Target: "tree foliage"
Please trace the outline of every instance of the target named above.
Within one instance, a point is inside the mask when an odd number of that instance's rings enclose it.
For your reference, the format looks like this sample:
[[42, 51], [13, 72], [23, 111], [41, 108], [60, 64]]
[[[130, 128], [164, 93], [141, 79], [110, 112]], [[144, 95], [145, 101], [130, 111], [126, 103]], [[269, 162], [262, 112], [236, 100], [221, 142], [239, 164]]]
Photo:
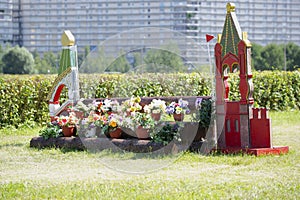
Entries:
[[99, 48], [89, 52], [88, 56], [84, 59], [80, 67], [79, 72], [82, 73], [103, 73], [108, 67], [112, 62], [114, 59], [110, 56], [108, 56], [103, 48]]
[[291, 42], [287, 44], [286, 48], [286, 52], [287, 68], [288, 71], [292, 71], [300, 67], [300, 46], [299, 46]]
[[180, 52], [178, 46], [173, 44], [169, 44], [159, 49], [152, 49], [148, 50], [144, 59], [145, 64], [146, 64], [145, 68], [147, 72], [182, 72], [186, 71], [186, 68], [182, 59], [178, 52]]
[[252, 47], [252, 64], [256, 70], [284, 70], [285, 68], [285, 61], [286, 63], [286, 70], [288, 71], [292, 71], [298, 68], [299, 68], [300, 58], [300, 47], [293, 43], [291, 42], [287, 44], [278, 44], [280, 45], [273, 43], [269, 44], [263, 47], [263, 46], [257, 44], [253, 44]]
[[33, 54], [35, 62], [35, 68], [38, 74], [53, 74], [57, 73], [58, 63], [59, 59], [58, 55], [56, 55], [52, 52], [45, 52], [41, 58], [37, 51], [34, 51]]
[[14, 46], [16, 47], [11, 48], [8, 52], [4, 54], [2, 58], [3, 66], [3, 73], [8, 74], [31, 74], [35, 73], [34, 64], [34, 60], [33, 56], [26, 48], [22, 47]]
[[4, 51], [1, 45], [0, 46], [0, 73], [2, 73], [3, 64], [2, 59], [2, 57], [4, 53]]
[[125, 56], [126, 56], [122, 50], [120, 53], [120, 56], [113, 61], [107, 68], [105, 71], [106, 72], [116, 72], [125, 73], [129, 71], [131, 67]]

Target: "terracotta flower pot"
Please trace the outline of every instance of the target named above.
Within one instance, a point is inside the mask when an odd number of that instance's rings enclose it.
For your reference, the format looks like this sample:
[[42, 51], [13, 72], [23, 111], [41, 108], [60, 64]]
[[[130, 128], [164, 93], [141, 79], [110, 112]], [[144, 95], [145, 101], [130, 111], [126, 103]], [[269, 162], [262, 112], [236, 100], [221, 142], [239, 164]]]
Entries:
[[74, 126], [70, 127], [64, 126], [62, 128], [63, 135], [66, 137], [70, 137], [75, 135], [76, 127]]
[[141, 127], [143, 126], [138, 126], [136, 130], [136, 134], [138, 139], [146, 139], [150, 137], [150, 134], [148, 129]]
[[159, 121], [161, 117], [161, 113], [151, 113], [151, 117], [156, 121]]
[[122, 133], [122, 130], [120, 128], [116, 128], [116, 129], [110, 132], [109, 133], [110, 137], [113, 138], [120, 138]]
[[184, 117], [184, 114], [182, 113], [180, 114], [173, 114], [173, 117], [175, 121], [183, 121]]

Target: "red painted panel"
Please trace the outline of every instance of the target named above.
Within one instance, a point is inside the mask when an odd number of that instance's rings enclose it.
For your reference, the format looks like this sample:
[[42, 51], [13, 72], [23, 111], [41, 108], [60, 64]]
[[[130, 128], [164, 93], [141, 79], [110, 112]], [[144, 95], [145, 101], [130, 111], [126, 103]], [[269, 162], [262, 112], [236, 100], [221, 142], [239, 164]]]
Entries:
[[[225, 122], [225, 135], [226, 147], [241, 147], [241, 143], [240, 126], [239, 115], [235, 115], [237, 116], [227, 116]], [[238, 129], [236, 126], [236, 121], [238, 121]]]
[[255, 119], [250, 119], [250, 129], [251, 147], [254, 148], [270, 148], [271, 146], [271, 140], [270, 123], [270, 119], [257, 119], [253, 118]]
[[60, 85], [59, 85], [56, 91], [53, 101], [55, 103], [59, 102], [60, 95], [62, 91], [62, 90], [65, 86], [66, 85], [62, 84]]
[[241, 143], [240, 124], [240, 112], [239, 108], [240, 106], [240, 102], [228, 102], [227, 101], [226, 106], [225, 129], [225, 135], [226, 147], [241, 147]]

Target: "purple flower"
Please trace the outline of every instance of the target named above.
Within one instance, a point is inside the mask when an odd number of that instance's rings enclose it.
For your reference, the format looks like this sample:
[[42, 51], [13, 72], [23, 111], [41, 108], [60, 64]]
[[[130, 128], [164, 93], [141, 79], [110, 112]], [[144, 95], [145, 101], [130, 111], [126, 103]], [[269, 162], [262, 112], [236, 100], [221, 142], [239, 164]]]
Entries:
[[201, 103], [203, 99], [201, 98], [197, 98], [195, 102], [195, 104], [196, 108], [197, 108], [201, 107]]
[[176, 111], [175, 110], [173, 106], [167, 106], [166, 109], [166, 113], [168, 114], [172, 114]]
[[188, 107], [188, 101], [185, 101], [181, 99], [179, 99], [178, 102], [179, 107], [183, 108], [184, 109]]
[[90, 130], [92, 128], [95, 128], [96, 127], [94, 123], [91, 123], [89, 126]]
[[190, 110], [188, 108], [185, 113], [188, 114], [190, 114]]
[[176, 123], [173, 127], [173, 131], [176, 132], [178, 131], [179, 125]]

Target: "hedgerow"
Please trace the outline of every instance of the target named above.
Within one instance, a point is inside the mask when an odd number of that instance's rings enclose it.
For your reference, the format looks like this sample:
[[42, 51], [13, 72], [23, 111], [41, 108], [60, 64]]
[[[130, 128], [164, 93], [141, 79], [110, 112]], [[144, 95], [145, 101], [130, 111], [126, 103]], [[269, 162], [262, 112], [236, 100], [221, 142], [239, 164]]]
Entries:
[[[120, 97], [141, 96], [207, 96], [211, 94], [211, 81], [208, 75], [196, 73], [186, 74], [179, 73], [179, 74], [122, 74], [118, 75], [108, 74], [104, 74], [80, 75], [81, 98], [105, 98]], [[24, 124], [40, 123], [44, 123], [49, 120], [48, 111], [48, 103], [46, 100], [47, 95], [51, 88], [55, 78], [53, 75], [0, 75], [0, 128], [11, 125], [17, 127]], [[274, 72], [255, 72], [253, 76], [255, 107], [266, 107], [272, 110], [300, 109], [300, 71], [286, 72], [272, 71]], [[230, 99], [236, 100], [239, 98], [238, 89], [238, 76], [234, 74], [229, 77], [229, 83], [231, 86]], [[66, 89], [62, 95], [62, 100], [66, 98]]]

